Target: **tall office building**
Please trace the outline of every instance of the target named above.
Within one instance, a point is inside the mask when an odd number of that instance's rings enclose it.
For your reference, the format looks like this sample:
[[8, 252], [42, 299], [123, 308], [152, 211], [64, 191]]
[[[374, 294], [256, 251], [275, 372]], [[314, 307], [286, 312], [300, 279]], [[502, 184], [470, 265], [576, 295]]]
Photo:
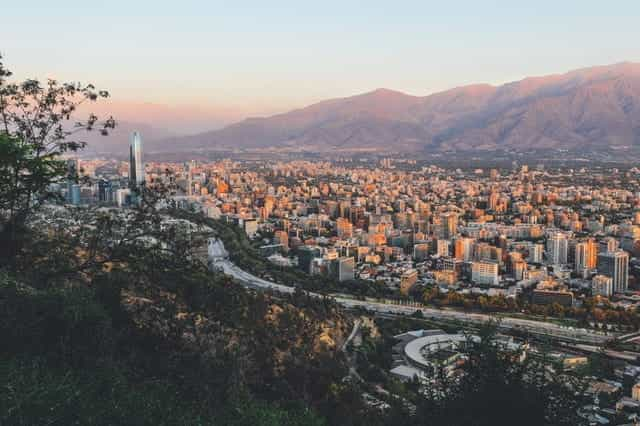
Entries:
[[442, 230], [441, 228], [441, 235], [442, 239], [451, 239], [457, 234], [458, 217], [456, 213], [452, 212], [445, 212], [440, 217]]
[[311, 270], [311, 266], [313, 259], [321, 257], [321, 251], [319, 247], [305, 245], [298, 248], [298, 267], [309, 274]]
[[130, 188], [135, 189], [145, 184], [145, 170], [142, 155], [142, 137], [140, 133], [136, 131], [131, 134], [129, 164], [129, 176]]
[[533, 244], [533, 243], [529, 245], [527, 261], [531, 262], [532, 263], [542, 263], [543, 259], [544, 245], [540, 244]]
[[592, 280], [592, 293], [595, 297], [597, 295], [606, 297], [610, 297], [613, 293], [613, 287], [612, 280], [610, 277], [603, 275], [595, 275]]
[[108, 203], [113, 201], [113, 189], [112, 184], [109, 180], [105, 179], [100, 179], [98, 182], [98, 201], [101, 203]]
[[597, 264], [599, 273], [612, 278], [613, 284], [613, 291], [617, 293], [626, 291], [628, 286], [628, 270], [629, 256], [624, 250], [616, 250], [616, 251], [601, 253], [598, 256], [598, 262]]
[[78, 179], [80, 166], [79, 168], [79, 160], [77, 159], [68, 159], [66, 160], [67, 168], [67, 180], [75, 181]]
[[568, 257], [568, 239], [566, 234], [560, 232], [556, 232], [550, 236], [547, 240], [547, 258], [550, 264], [566, 264]]
[[597, 258], [598, 246], [593, 239], [590, 239], [585, 241], [579, 242], [575, 245], [575, 269], [578, 274], [583, 274], [588, 271], [596, 268], [597, 262]]

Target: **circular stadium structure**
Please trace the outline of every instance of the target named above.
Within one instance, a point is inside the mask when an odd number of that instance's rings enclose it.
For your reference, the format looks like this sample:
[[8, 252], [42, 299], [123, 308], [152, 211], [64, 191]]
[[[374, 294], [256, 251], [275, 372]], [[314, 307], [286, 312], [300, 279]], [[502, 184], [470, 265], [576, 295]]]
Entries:
[[[394, 346], [394, 367], [390, 372], [402, 380], [410, 380], [417, 376], [420, 379], [427, 379], [430, 374], [442, 369], [448, 374], [452, 374], [465, 360], [464, 347], [468, 342], [478, 342], [481, 338], [475, 335], [450, 334], [440, 330], [416, 330], [393, 336], [400, 342]], [[517, 351], [524, 348], [521, 344], [515, 342], [511, 339], [499, 339], [499, 344], [506, 350]]]
[[[462, 334], [449, 334], [444, 333], [429, 335], [415, 339], [406, 344], [403, 351], [408, 362], [416, 367], [425, 369], [433, 367], [436, 363], [440, 365], [450, 365], [460, 359], [460, 355], [459, 348], [466, 343], [469, 337]], [[475, 335], [469, 338], [478, 339]]]

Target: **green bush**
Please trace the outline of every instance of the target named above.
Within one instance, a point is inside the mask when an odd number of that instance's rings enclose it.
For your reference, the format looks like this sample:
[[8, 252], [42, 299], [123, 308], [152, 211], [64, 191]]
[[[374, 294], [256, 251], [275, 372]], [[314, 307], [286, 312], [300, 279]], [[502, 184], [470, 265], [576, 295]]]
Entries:
[[3, 343], [0, 353], [12, 354], [45, 354], [50, 358], [73, 363], [80, 363], [103, 355], [111, 351], [114, 341], [114, 332], [110, 315], [101, 303], [97, 302], [93, 289], [86, 287], [75, 287], [56, 289], [37, 290], [20, 284], [4, 273], [0, 278], [0, 333]]

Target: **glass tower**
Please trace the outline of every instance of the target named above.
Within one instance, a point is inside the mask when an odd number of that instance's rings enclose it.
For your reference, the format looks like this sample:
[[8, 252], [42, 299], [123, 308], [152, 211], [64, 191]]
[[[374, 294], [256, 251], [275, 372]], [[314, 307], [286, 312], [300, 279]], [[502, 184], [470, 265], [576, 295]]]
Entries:
[[130, 147], [129, 170], [129, 179], [131, 188], [135, 189], [145, 184], [145, 170], [142, 158], [142, 137], [140, 133], [136, 131], [131, 134]]

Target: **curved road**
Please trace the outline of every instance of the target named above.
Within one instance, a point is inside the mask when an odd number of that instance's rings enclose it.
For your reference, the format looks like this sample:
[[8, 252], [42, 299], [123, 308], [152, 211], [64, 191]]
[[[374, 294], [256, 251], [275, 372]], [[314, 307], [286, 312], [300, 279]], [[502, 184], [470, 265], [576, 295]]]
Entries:
[[[408, 306], [352, 299], [341, 296], [333, 296], [336, 302], [347, 308], [364, 308], [373, 312], [410, 315], [419, 310], [423, 313], [424, 317], [443, 320], [478, 323], [485, 323], [496, 318], [490, 315], [477, 313], [469, 313], [460, 311], [435, 309], [422, 306]], [[503, 328], [550, 336], [577, 342], [583, 342], [600, 345], [616, 336], [608, 335], [595, 331], [584, 329], [566, 327], [558, 324], [510, 317], [501, 317], [499, 326]], [[294, 292], [295, 288], [274, 283], [255, 276], [239, 268], [226, 258], [218, 258], [213, 262], [225, 273], [233, 277], [247, 287], [266, 289], [289, 294]], [[316, 297], [326, 297], [317, 293], [308, 293]]]

